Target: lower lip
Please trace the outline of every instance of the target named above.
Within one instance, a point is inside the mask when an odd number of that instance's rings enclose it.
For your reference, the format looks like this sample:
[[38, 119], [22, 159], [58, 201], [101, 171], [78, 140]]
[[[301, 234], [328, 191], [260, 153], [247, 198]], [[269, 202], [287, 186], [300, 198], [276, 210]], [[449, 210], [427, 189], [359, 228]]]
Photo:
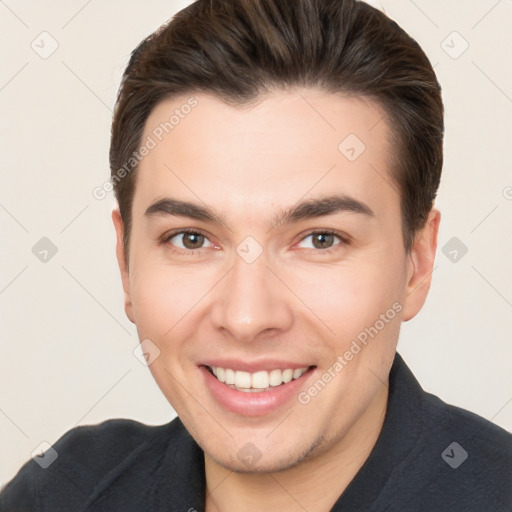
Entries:
[[312, 373], [316, 367], [310, 368], [300, 377], [285, 384], [270, 388], [270, 390], [255, 393], [249, 392], [238, 391], [221, 382], [204, 366], [199, 366], [199, 370], [203, 373], [206, 385], [212, 395], [225, 409], [238, 414], [249, 416], [261, 416], [271, 413], [285, 404], [297, 396], [301, 388]]

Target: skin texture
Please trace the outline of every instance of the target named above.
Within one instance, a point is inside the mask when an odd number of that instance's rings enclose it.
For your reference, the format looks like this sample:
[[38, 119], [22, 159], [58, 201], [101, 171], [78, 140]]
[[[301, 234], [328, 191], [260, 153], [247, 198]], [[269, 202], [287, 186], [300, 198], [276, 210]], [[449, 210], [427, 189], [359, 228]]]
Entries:
[[[117, 209], [112, 215], [117, 235], [117, 255], [121, 272], [127, 317], [136, 325], [140, 340], [149, 339], [162, 351], [150, 366], [154, 379], [187, 428], [205, 452], [208, 511], [304, 510], [328, 511], [363, 464], [375, 444], [384, 419], [388, 393], [388, 378], [402, 322], [413, 318], [423, 306], [429, 290], [441, 213], [433, 208], [422, 231], [418, 232], [411, 253], [405, 254], [401, 228], [400, 200], [387, 164], [393, 148], [383, 109], [368, 99], [342, 96], [313, 89], [271, 92], [250, 108], [233, 107], [208, 94], [193, 94], [199, 104], [140, 162], [134, 199], [129, 268], [125, 260], [122, 243], [123, 225]], [[252, 361], [269, 357], [317, 366], [301, 389], [306, 390], [349, 349], [354, 339], [394, 305], [400, 310], [307, 405], [294, 399], [270, 414], [254, 417], [225, 410], [209, 393], [197, 364], [219, 356]], [[375, 216], [344, 212], [281, 226], [271, 225], [275, 213], [304, 199], [317, 198], [335, 193], [345, 193], [367, 204]], [[167, 197], [209, 205], [226, 220], [223, 225], [181, 217], [143, 215], [147, 208], [157, 200]], [[188, 99], [185, 95], [159, 103], [147, 120], [143, 140]], [[351, 162], [337, 147], [350, 134], [355, 134], [367, 147], [357, 159]], [[249, 235], [262, 247], [263, 253], [250, 264], [237, 254], [236, 248]], [[236, 455], [249, 440], [262, 456], [250, 469]], [[180, 234], [161, 244], [162, 235], [181, 228], [194, 228], [206, 236], [202, 242]], [[338, 231], [350, 240], [348, 245], [336, 236], [317, 245], [308, 230]]]

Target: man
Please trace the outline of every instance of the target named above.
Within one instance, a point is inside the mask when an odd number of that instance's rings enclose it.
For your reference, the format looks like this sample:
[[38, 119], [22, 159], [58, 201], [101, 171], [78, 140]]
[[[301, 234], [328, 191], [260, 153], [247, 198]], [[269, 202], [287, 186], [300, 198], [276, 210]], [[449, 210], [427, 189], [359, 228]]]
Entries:
[[512, 509], [512, 435], [488, 421], [424, 392], [396, 350], [401, 323], [415, 317], [427, 298], [436, 250], [440, 213], [433, 205], [442, 169], [443, 111], [440, 87], [428, 59], [415, 41], [381, 12], [357, 0], [201, 0], [189, 6], [140, 44], [125, 71], [114, 115], [110, 156], [112, 178], [119, 207], [112, 212], [127, 316], [135, 324], [151, 373], [179, 418], [156, 428], [123, 418], [71, 429], [53, 445], [59, 457], [45, 470], [32, 460], [26, 463], [0, 495], [0, 510], [97, 511], [362, 511], [504, 511]]

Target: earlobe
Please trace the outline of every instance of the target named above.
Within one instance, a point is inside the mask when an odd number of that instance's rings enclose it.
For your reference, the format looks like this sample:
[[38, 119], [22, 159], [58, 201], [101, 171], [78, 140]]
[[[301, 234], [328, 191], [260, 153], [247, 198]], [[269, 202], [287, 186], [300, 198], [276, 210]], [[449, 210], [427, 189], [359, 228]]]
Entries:
[[119, 211], [117, 208], [112, 211], [112, 218], [116, 233], [116, 255], [121, 275], [122, 283], [124, 294], [124, 306], [126, 314], [130, 321], [134, 323], [133, 311], [131, 297], [129, 273], [124, 247], [124, 225]]
[[437, 236], [440, 222], [441, 214], [438, 210], [433, 208], [429, 213], [425, 226], [416, 234], [414, 242], [408, 257], [408, 266], [407, 285], [405, 291], [403, 314], [402, 321], [407, 321], [413, 318], [422, 308], [426, 300], [430, 287], [437, 246]]

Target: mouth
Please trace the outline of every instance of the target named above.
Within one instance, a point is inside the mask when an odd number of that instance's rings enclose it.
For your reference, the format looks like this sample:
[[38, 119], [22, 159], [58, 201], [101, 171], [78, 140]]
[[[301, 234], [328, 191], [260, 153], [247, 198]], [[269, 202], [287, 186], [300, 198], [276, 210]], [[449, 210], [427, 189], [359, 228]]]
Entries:
[[220, 382], [225, 384], [229, 387], [238, 391], [255, 393], [266, 392], [300, 378], [305, 373], [314, 366], [293, 369], [289, 368], [285, 369], [275, 369], [268, 371], [265, 370], [252, 373], [244, 371], [237, 371], [227, 368], [211, 366], [206, 366], [206, 369]]
[[222, 409], [238, 415], [249, 416], [263, 416], [279, 410], [283, 407], [297, 402], [300, 391], [308, 385], [308, 381], [316, 375], [316, 366], [305, 366], [298, 368], [275, 368], [250, 372], [210, 365], [199, 365], [198, 368], [203, 376], [205, 385], [211, 397]]

